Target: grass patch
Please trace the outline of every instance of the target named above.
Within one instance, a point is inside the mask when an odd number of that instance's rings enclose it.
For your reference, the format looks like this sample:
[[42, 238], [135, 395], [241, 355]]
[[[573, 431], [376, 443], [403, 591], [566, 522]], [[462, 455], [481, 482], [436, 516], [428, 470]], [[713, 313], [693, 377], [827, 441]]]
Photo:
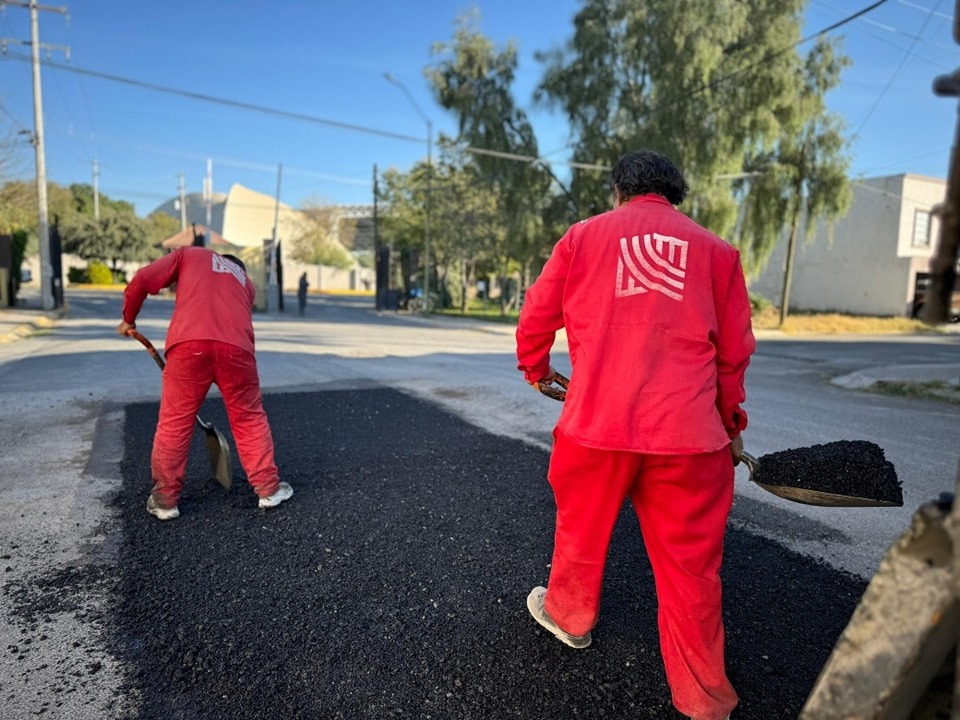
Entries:
[[518, 318], [518, 312], [509, 309], [502, 314], [499, 303], [495, 301], [482, 300], [474, 298], [467, 301], [466, 313], [461, 313], [459, 308], [448, 308], [436, 311], [437, 314], [453, 317], [469, 318], [489, 322], [495, 322], [516, 325]]
[[[779, 328], [779, 310], [771, 305], [755, 310], [753, 314], [753, 330], [781, 330], [786, 334], [893, 334], [934, 333], [943, 331], [920, 321], [904, 317], [881, 317], [846, 315], [839, 313], [799, 313], [788, 315], [783, 328]], [[502, 316], [499, 303], [474, 299], [468, 302], [467, 311], [462, 314], [458, 308], [438, 310], [436, 314], [510, 324], [516, 324], [518, 312], [508, 311]]]
[[904, 317], [881, 317], [848, 315], [837, 313], [799, 313], [788, 315], [783, 327], [779, 328], [779, 310], [774, 307], [768, 307], [753, 314], [753, 326], [755, 330], [781, 330], [787, 334], [871, 334], [937, 332], [935, 328], [920, 321]]
[[880, 394], [916, 399], [938, 400], [960, 405], [960, 386], [943, 381], [936, 380], [921, 382], [891, 381], [877, 381], [867, 390]]

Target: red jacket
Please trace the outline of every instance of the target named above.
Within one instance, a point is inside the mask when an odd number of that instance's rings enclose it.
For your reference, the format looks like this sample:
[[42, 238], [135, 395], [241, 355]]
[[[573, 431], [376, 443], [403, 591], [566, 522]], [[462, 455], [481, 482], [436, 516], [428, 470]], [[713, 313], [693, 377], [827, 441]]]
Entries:
[[254, 333], [252, 319], [252, 310], [256, 292], [252, 281], [238, 265], [206, 248], [191, 246], [178, 249], [138, 271], [125, 289], [122, 316], [127, 323], [134, 323], [146, 297], [176, 283], [176, 295], [174, 309], [164, 345], [166, 353], [178, 343], [190, 340], [212, 340], [233, 344], [254, 353]]
[[751, 323], [751, 309], [737, 249], [692, 221], [659, 195], [643, 195], [618, 208], [572, 225], [557, 244], [539, 277], [527, 291], [516, 331], [518, 366], [529, 383], [547, 376], [556, 331], [565, 326], [573, 372], [558, 427], [577, 443], [589, 447], [657, 454], [692, 454], [720, 450], [746, 427], [744, 377], [755, 343]]

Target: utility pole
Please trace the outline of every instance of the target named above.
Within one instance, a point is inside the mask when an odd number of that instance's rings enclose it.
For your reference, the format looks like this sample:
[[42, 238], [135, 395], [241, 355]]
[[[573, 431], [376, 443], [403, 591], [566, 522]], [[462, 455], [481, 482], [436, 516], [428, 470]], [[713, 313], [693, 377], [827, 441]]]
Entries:
[[[47, 310], [57, 308], [58, 302], [54, 294], [52, 261], [50, 243], [44, 141], [42, 96], [39, 53], [40, 49], [38, 11], [58, 12], [65, 16], [69, 13], [65, 7], [40, 6], [35, 0], [7, 0], [0, 4], [30, 9], [31, 38], [29, 42], [3, 39], [0, 43], [5, 47], [10, 42], [21, 44], [29, 44], [31, 48], [34, 107], [34, 132], [32, 137], [36, 158], [36, 180], [38, 200], [38, 241], [40, 253], [41, 277], [41, 299], [43, 309]], [[53, 49], [63, 50], [69, 61], [69, 48], [44, 44], [43, 48], [49, 52]]]
[[385, 278], [383, 277], [384, 273], [381, 264], [381, 250], [379, 233], [378, 204], [378, 196], [379, 192], [378, 183], [378, 172], [377, 165], [373, 164], [373, 218], [374, 252], [375, 288], [375, 307], [378, 311], [383, 309], [383, 298], [384, 294], [383, 290]]
[[207, 230], [205, 240], [206, 246], [209, 246], [211, 242], [212, 205], [213, 184], [212, 173], [212, 159], [207, 159], [207, 172], [203, 186], [203, 195], [206, 207], [206, 226]]
[[179, 174], [179, 199], [180, 209], [181, 231], [186, 230], [187, 224], [186, 198], [185, 189], [185, 182], [184, 175], [181, 171]]
[[99, 190], [99, 184], [98, 180], [99, 176], [98, 162], [95, 158], [93, 161], [93, 184], [94, 206], [94, 214], [95, 220], [99, 221], [100, 217]]
[[283, 310], [282, 281], [279, 270], [279, 264], [281, 260], [279, 253], [278, 229], [282, 173], [282, 162], [278, 166], [274, 214], [270, 252], [270, 263], [268, 279], [268, 310], [272, 309]]

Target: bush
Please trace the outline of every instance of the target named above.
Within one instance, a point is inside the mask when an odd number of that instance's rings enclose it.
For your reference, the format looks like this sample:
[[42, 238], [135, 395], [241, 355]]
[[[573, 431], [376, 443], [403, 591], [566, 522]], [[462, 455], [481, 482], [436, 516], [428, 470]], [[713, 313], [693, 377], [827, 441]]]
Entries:
[[102, 263], [96, 262], [90, 262], [87, 267], [89, 283], [97, 285], [113, 285], [113, 274], [109, 268]]
[[86, 268], [81, 268], [71, 267], [68, 271], [68, 281], [72, 284], [85, 284], [108, 285], [114, 284], [114, 279], [112, 271], [102, 263], [94, 261], [89, 263]]

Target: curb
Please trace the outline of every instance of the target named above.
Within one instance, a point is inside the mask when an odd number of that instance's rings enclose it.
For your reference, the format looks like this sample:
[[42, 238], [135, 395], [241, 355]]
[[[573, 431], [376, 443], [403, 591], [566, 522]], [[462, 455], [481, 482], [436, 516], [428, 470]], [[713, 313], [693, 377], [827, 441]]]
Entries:
[[909, 364], [862, 369], [840, 376], [832, 378], [830, 382], [835, 385], [851, 389], [861, 389], [868, 388], [879, 382], [901, 382], [908, 383], [943, 382], [949, 385], [960, 386], [960, 364], [952, 363], [942, 363], [938, 364]]
[[32, 321], [16, 326], [11, 330], [4, 333], [0, 333], [0, 344], [10, 343], [21, 339], [29, 337], [43, 330], [49, 329], [55, 326], [57, 318], [52, 318], [48, 316], [41, 316]]

